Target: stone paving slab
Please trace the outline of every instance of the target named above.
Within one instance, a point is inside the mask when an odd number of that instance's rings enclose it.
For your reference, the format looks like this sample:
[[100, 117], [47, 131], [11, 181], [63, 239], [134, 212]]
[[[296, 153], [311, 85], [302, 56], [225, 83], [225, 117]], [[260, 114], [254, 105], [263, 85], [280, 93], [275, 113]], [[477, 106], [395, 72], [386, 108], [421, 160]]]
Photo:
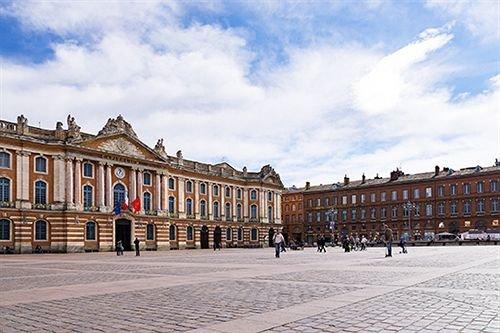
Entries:
[[235, 249], [188, 251], [144, 252], [138, 259], [130, 252], [119, 258], [112, 253], [17, 255], [0, 256], [0, 332], [196, 332], [200, 333], [245, 332], [500, 332], [499, 305], [500, 247], [489, 246], [467, 247], [434, 247], [410, 248], [408, 256], [396, 252], [393, 258], [384, 258], [384, 248], [370, 248], [364, 252], [344, 253], [338, 248], [329, 248], [326, 254], [319, 254], [313, 249], [285, 252], [280, 259], [274, 258], [274, 249]]

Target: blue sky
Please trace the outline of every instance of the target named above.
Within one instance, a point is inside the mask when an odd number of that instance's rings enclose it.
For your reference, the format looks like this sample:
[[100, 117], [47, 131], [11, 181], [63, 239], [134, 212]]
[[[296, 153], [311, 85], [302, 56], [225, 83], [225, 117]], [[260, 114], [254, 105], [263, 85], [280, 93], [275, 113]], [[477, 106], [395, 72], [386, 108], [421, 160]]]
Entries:
[[369, 177], [388, 174], [393, 168], [401, 166], [407, 172], [430, 171], [435, 164], [457, 167], [492, 163], [499, 154], [499, 115], [500, 29], [498, 21], [500, 6], [499, 1], [372, 1], [264, 2], [161, 2], [57, 2], [15, 1], [0, 3], [0, 58], [3, 70], [2, 117], [12, 120], [23, 112], [33, 124], [51, 126], [71, 113], [85, 130], [98, 131], [107, 118], [121, 113], [131, 121], [142, 139], [151, 146], [160, 137], [164, 137], [170, 154], [181, 148], [186, 158], [216, 163], [224, 159], [239, 169], [246, 165], [253, 170], [271, 162], [288, 186], [307, 181], [322, 183], [338, 181], [347, 172], [356, 180], [363, 172]]

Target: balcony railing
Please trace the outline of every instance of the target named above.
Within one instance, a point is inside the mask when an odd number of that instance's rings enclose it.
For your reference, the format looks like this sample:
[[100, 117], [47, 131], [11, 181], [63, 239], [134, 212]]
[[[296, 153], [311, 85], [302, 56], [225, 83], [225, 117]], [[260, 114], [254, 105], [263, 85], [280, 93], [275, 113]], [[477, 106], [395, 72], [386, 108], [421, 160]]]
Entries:
[[7, 201], [3, 201], [1, 202], [0, 203], [0, 207], [3, 208], [13, 208], [15, 207], [15, 203], [13, 202]]
[[169, 212], [168, 215], [170, 218], [178, 218], [179, 216], [180, 215], [176, 212]]
[[49, 204], [43, 204], [37, 203], [33, 203], [32, 206], [33, 209], [46, 210], [48, 210], [50, 206]]

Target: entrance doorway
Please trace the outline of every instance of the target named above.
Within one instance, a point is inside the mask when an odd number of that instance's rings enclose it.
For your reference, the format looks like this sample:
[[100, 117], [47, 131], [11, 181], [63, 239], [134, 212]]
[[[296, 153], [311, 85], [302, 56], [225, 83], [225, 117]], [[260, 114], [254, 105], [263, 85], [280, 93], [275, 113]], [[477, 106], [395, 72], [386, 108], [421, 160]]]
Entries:
[[273, 228], [270, 228], [268, 234], [269, 240], [268, 238], [268, 243], [269, 247], [273, 247], [274, 245], [273, 239], [274, 237], [275, 232]]
[[208, 249], [209, 247], [209, 230], [207, 226], [205, 225], [203, 225], [201, 229], [200, 240], [201, 245], [200, 243], [202, 249]]
[[125, 251], [129, 251], [132, 249], [131, 246], [131, 221], [129, 220], [124, 219], [120, 219], [115, 221], [115, 243], [121, 240]]
[[219, 244], [221, 247], [222, 239], [222, 232], [220, 226], [216, 226], [214, 230], [214, 243]]

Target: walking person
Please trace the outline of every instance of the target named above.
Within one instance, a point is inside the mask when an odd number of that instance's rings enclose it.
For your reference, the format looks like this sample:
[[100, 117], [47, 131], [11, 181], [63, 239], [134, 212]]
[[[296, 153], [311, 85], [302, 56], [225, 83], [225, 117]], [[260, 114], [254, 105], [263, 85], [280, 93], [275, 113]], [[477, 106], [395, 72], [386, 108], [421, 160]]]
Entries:
[[284, 243], [284, 238], [279, 229], [275, 235], [274, 233], [273, 240], [275, 247], [275, 256], [276, 258], [280, 258], [281, 247], [282, 245], [280, 244]]
[[117, 256], [119, 256], [123, 255], [123, 251], [124, 249], [122, 243], [122, 242], [120, 239], [118, 242], [117, 240], [116, 246]]
[[404, 237], [402, 236], [400, 239], [399, 243], [399, 247], [401, 247], [403, 255], [404, 254], [408, 253], [407, 252], [407, 250], [405, 244], [406, 242]]
[[319, 240], [318, 240], [320, 247], [320, 253], [322, 252], [326, 253], [326, 247], [325, 249], [326, 241], [326, 240], [323, 234], [320, 234]]
[[385, 257], [392, 257], [392, 248], [393, 234], [392, 229], [390, 229], [385, 223], [383, 224], [384, 230], [384, 238], [385, 244], [387, 248], [387, 253]]
[[138, 238], [136, 237], [134, 241], [135, 248], [136, 254], [136, 256], [140, 256], [140, 242]]

